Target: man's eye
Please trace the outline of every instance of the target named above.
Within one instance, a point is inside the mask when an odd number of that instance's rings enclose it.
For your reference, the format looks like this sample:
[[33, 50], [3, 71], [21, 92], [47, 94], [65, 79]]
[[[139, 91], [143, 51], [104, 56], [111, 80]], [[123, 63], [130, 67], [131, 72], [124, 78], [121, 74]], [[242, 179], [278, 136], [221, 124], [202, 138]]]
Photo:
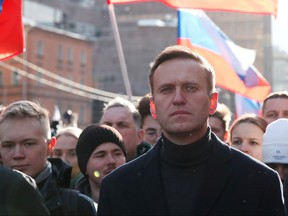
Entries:
[[61, 152], [55, 151], [53, 153], [54, 158], [55, 157], [61, 157], [62, 156]]
[[101, 154], [103, 153], [99, 154], [95, 154], [94, 153], [93, 158], [101, 158], [105, 157], [105, 154]]
[[163, 88], [159, 91], [162, 93], [166, 94], [171, 92], [172, 90], [172, 88], [168, 87], [164, 87], [166, 88]]
[[197, 89], [193, 86], [186, 86], [186, 90], [189, 92], [193, 92]]
[[156, 131], [146, 131], [145, 134], [149, 136], [153, 136], [156, 135]]
[[34, 144], [36, 143], [32, 142], [27, 142], [23, 144], [28, 147], [35, 145]]
[[272, 118], [276, 117], [276, 113], [267, 113], [266, 116]]
[[76, 152], [72, 152], [71, 151], [70, 156], [74, 156], [73, 157], [77, 155]]
[[3, 143], [2, 146], [2, 148], [8, 148], [9, 149], [14, 147], [16, 145], [12, 143]]

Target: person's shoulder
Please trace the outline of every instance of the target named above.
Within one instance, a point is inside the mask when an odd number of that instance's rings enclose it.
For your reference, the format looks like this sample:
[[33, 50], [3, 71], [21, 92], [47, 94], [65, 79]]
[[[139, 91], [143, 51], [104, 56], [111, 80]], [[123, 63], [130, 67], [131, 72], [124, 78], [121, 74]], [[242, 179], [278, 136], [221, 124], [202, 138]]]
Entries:
[[96, 215], [96, 208], [97, 204], [89, 197], [88, 196], [81, 193], [78, 193], [78, 204], [79, 212], [78, 210], [79, 215]]
[[[27, 183], [36, 190], [37, 186], [35, 180], [31, 177], [17, 170], [15, 170], [9, 169], [0, 165], [0, 172], [1, 176], [5, 176], [6, 177], [1, 179], [6, 181], [5, 182], [9, 183], [10, 184], [13, 182], [18, 184], [22, 184], [22, 183], [26, 184]], [[2, 185], [4, 185], [3, 182]]]
[[218, 156], [217, 157], [223, 160], [233, 168], [233, 170], [245, 170], [246, 174], [248, 171], [252, 171], [261, 174], [261, 173], [265, 175], [275, 175], [277, 171], [275, 171], [262, 162], [236, 149], [217, 139], [218, 140], [213, 140], [213, 143], [215, 147], [214, 153]]
[[76, 190], [72, 189], [60, 188], [60, 191], [62, 199], [64, 212], [67, 214], [86, 215], [96, 215], [96, 211], [95, 207], [94, 202], [91, 198], [83, 194]]
[[233, 155], [233, 160], [232, 158], [231, 164], [234, 164], [235, 169], [243, 170], [247, 173], [252, 172], [258, 175], [259, 176], [263, 175], [264, 176], [277, 176], [277, 172], [269, 167], [261, 161], [258, 160], [238, 150], [231, 147], [231, 151]]

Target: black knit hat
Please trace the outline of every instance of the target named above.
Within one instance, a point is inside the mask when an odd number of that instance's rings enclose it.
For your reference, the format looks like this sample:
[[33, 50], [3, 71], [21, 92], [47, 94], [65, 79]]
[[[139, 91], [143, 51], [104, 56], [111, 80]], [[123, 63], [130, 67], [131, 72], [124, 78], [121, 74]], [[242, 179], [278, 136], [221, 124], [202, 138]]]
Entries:
[[110, 142], [111, 142], [119, 146], [123, 152], [126, 158], [126, 149], [123, 143], [123, 140], [121, 135], [117, 130], [112, 127], [106, 125], [102, 125], [92, 124], [85, 128], [80, 135], [79, 139], [78, 140], [76, 148], [76, 152], [78, 160], [78, 164], [81, 171], [85, 176], [86, 174], [86, 169], [88, 161], [90, 157], [90, 156], [95, 149], [97, 147], [103, 143]]

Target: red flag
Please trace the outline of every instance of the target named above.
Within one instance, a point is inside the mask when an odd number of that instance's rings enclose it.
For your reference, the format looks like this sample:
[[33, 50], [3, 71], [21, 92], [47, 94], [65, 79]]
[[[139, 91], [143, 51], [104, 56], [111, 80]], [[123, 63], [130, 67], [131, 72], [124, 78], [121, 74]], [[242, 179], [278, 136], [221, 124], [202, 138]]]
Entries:
[[2, 11], [0, 13], [0, 61], [9, 58], [22, 52], [23, 52], [24, 48], [24, 29], [22, 21], [22, 0], [4, 0], [2, 7]]
[[152, 2], [150, 1], [160, 2], [174, 8], [182, 8], [199, 9], [215, 11], [221, 11], [240, 12], [244, 13], [267, 14], [273, 14], [275, 17], [277, 13], [277, 8], [278, 0], [107, 0], [108, 4], [137, 3]]

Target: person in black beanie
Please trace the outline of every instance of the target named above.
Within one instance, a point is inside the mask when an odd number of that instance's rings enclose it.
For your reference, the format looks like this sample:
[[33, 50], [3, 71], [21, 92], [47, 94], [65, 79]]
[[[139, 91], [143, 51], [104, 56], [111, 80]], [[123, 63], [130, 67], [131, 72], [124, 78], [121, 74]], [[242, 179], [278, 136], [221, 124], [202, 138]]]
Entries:
[[78, 183], [75, 187], [75, 189], [86, 195], [90, 197], [97, 203], [99, 198], [100, 185], [103, 178], [115, 169], [120, 166], [126, 162], [126, 151], [121, 134], [117, 130], [112, 127], [106, 125], [102, 125], [92, 124], [85, 128], [82, 133], [81, 133], [76, 146], [76, 152], [78, 159], [78, 164], [80, 169], [84, 176], [80, 179]]

